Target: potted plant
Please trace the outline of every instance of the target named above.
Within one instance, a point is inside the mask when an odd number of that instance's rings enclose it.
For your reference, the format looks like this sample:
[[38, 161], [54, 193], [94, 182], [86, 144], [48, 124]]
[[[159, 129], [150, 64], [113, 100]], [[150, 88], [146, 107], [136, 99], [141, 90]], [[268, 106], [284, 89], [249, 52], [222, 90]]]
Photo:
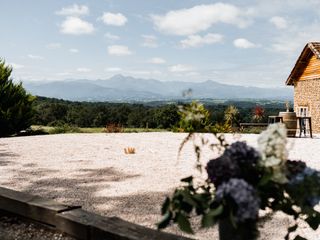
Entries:
[[[313, 229], [317, 229], [320, 223], [320, 213], [314, 208], [320, 199], [320, 171], [307, 167], [305, 163], [300, 161], [293, 161], [288, 159], [288, 152], [286, 148], [287, 136], [285, 125], [280, 122], [269, 126], [267, 130], [261, 133], [258, 139], [258, 149], [249, 146], [244, 142], [236, 142], [230, 145], [226, 143], [223, 135], [213, 134], [217, 139], [219, 144], [214, 145], [214, 149], [221, 150], [221, 155], [215, 159], [209, 160], [205, 167], [198, 164], [198, 170], [204, 169], [207, 174], [206, 180], [199, 184], [194, 181], [194, 177], [190, 176], [181, 180], [182, 185], [174, 191], [173, 195], [165, 199], [161, 211], [163, 218], [158, 224], [159, 230], [173, 223], [177, 224], [184, 232], [194, 233], [189, 220], [194, 215], [201, 216], [201, 227], [210, 227], [215, 224], [219, 224], [219, 235], [221, 240], [233, 239], [238, 240], [250, 240], [257, 239], [258, 235], [257, 223], [259, 219], [259, 211], [268, 209], [275, 212], [279, 211], [292, 216], [296, 220], [300, 219], [304, 221]], [[289, 235], [297, 229], [298, 225], [297, 220], [294, 225], [290, 226], [285, 239], [289, 239]], [[196, 136], [192, 131], [182, 144]], [[198, 158], [200, 154], [200, 146], [195, 146]], [[304, 239], [298, 235], [296, 239]]]

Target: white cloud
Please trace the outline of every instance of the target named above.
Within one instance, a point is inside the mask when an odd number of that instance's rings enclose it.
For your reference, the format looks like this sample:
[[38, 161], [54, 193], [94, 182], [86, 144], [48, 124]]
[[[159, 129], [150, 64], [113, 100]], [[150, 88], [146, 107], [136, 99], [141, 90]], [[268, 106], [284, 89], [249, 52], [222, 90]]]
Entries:
[[44, 57], [36, 55], [28, 54], [28, 56], [27, 54], [28, 58], [36, 60], [43, 60], [44, 58]]
[[72, 74], [69, 72], [61, 72], [56, 74], [58, 76], [69, 76]]
[[119, 67], [108, 67], [110, 68], [106, 68], [105, 71], [108, 72], [119, 72], [123, 70]]
[[151, 35], [142, 35], [141, 38], [142, 36], [143, 40], [142, 46], [152, 48], [156, 48], [158, 47], [157, 38], [155, 36]]
[[14, 70], [15, 68], [15, 70], [24, 68], [25, 66], [20, 64], [14, 63], [13, 63], [8, 64], [11, 65]]
[[237, 26], [241, 28], [246, 27], [250, 23], [249, 19], [251, 12], [245, 9], [241, 9], [233, 5], [229, 4], [219, 3], [203, 5], [198, 5], [191, 8], [172, 11], [167, 12], [165, 15], [152, 15], [151, 17], [156, 28], [160, 31], [164, 33], [176, 35], [191, 35], [201, 31], [207, 30], [213, 25], [217, 23], [224, 23], [231, 24]]
[[109, 33], [107, 33], [103, 36], [111, 40], [118, 40], [121, 38], [117, 35], [115, 35], [108, 32]]
[[117, 13], [105, 12], [101, 18], [102, 21], [107, 25], [118, 26], [122, 26], [126, 24], [127, 20], [127, 19], [123, 14], [119, 13]]
[[128, 74], [134, 76], [152, 77], [158, 77], [163, 74], [161, 73], [163, 72], [156, 70], [148, 71], [144, 70], [130, 70], [126, 72]]
[[296, 18], [300, 18], [300, 13], [304, 14], [303, 11], [306, 11], [311, 17], [314, 13], [319, 14], [320, 1], [318, 0], [280, 0], [282, 1], [276, 0], [270, 0], [266, 1], [255, 1], [254, 8], [256, 11], [257, 15], [265, 17], [268, 17], [279, 14], [280, 15], [284, 13], [287, 14], [293, 13]]
[[108, 47], [108, 51], [109, 55], [120, 56], [124, 56], [131, 55], [132, 53], [127, 46], [121, 45], [112, 45]]
[[235, 39], [233, 42], [234, 46], [238, 48], [248, 49], [249, 48], [253, 48], [257, 47], [257, 45], [244, 38], [237, 38], [239, 39]]
[[188, 72], [193, 70], [194, 69], [190, 66], [181, 64], [179, 64], [171, 66], [167, 69], [171, 72], [175, 73]]
[[84, 67], [80, 67], [75, 70], [82, 73], [87, 73], [93, 71], [89, 68]]
[[59, 43], [50, 43], [46, 45], [46, 48], [51, 49], [57, 49], [61, 48], [61, 44]]
[[203, 36], [197, 35], [191, 35], [189, 36], [185, 39], [180, 41], [180, 44], [182, 48], [186, 48], [197, 47], [205, 45], [208, 45], [220, 42], [222, 42], [223, 38], [223, 36], [219, 34], [215, 34], [209, 33]]
[[269, 20], [276, 28], [281, 29], [286, 29], [288, 25], [287, 24], [286, 18], [285, 20], [283, 17], [275, 16], [273, 17]]
[[74, 53], [78, 53], [80, 51], [78, 49], [72, 48], [68, 50], [70, 51], [68, 52]]
[[92, 24], [77, 17], [67, 17], [63, 23], [62, 22], [60, 32], [66, 34], [78, 35], [85, 34], [90, 34], [94, 32], [94, 28]]
[[191, 71], [193, 72], [189, 72], [185, 74], [186, 76], [193, 77], [197, 77], [201, 75], [199, 72]]
[[83, 5], [81, 5], [73, 4], [72, 6], [64, 7], [59, 11], [56, 12], [57, 15], [73, 16], [88, 15], [89, 13], [89, 8], [87, 6]]
[[153, 72], [142, 70], [131, 70], [126, 72], [130, 73], [128, 74], [137, 75], [149, 75]]
[[301, 52], [303, 48], [308, 42], [319, 41], [320, 37], [319, 27], [320, 21], [316, 21], [306, 25], [298, 22], [289, 26], [287, 31], [282, 31], [273, 39], [273, 43], [271, 45], [271, 50], [282, 53], [289, 56], [290, 61], [295, 61]]
[[151, 59], [150, 58], [149, 63], [158, 64], [163, 64], [167, 62], [162, 58], [156, 57], [155, 57]]

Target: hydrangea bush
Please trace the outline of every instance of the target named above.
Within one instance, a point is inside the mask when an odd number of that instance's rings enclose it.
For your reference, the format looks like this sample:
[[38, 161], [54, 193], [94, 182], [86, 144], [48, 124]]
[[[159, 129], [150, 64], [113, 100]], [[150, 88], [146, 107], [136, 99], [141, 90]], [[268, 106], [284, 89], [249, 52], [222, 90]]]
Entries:
[[[258, 139], [258, 149], [251, 147], [244, 142], [236, 142], [230, 145], [223, 145], [224, 149], [223, 153], [218, 157], [209, 161], [205, 167], [207, 174], [207, 180], [200, 184], [195, 185], [192, 176], [182, 179], [183, 185], [175, 190], [171, 197], [167, 197], [162, 207], [163, 220], [157, 225], [159, 229], [167, 227], [170, 223], [176, 223], [184, 232], [193, 233], [193, 229], [189, 221], [191, 217], [198, 215], [202, 216], [201, 227], [210, 227], [216, 223], [229, 222], [237, 237], [232, 239], [256, 239], [258, 235], [257, 224], [259, 220], [259, 210], [281, 211], [295, 219], [295, 224], [289, 227], [285, 239], [289, 239], [290, 234], [298, 228], [298, 219], [305, 221], [313, 230], [317, 229], [320, 223], [320, 213], [314, 208], [320, 202], [320, 172], [306, 166], [305, 162], [288, 160], [286, 129], [284, 124], [278, 123], [269, 126], [267, 130], [261, 133]], [[228, 239], [223, 237], [223, 233], [219, 233], [221, 239]], [[296, 236], [295, 239], [305, 239], [300, 236]]]

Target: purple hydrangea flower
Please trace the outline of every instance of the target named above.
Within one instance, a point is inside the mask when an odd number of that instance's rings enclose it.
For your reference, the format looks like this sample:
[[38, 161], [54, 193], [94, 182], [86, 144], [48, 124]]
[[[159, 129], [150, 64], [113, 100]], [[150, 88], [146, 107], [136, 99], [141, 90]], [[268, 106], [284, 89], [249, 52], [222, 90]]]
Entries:
[[313, 197], [309, 197], [307, 200], [307, 203], [311, 206], [313, 207], [317, 205], [318, 203], [319, 205], [320, 200], [320, 196], [311, 196]]
[[218, 186], [224, 182], [229, 181], [230, 178], [235, 178], [240, 177], [240, 173], [241, 173], [240, 169], [237, 163], [228, 157], [224, 155], [221, 156], [215, 159], [208, 161], [206, 169], [210, 180], [216, 187]]
[[220, 202], [224, 199], [228, 201], [230, 198], [235, 205], [235, 210], [234, 214], [236, 222], [244, 222], [247, 220], [255, 220], [258, 218], [258, 214], [260, 206], [260, 200], [256, 193], [255, 189], [244, 180], [240, 179], [233, 178], [219, 186], [216, 192], [216, 202]]
[[258, 181], [260, 174], [257, 168], [258, 161], [260, 157], [259, 153], [253, 148], [249, 146], [244, 142], [235, 142], [228, 147], [225, 151], [224, 154], [216, 159], [210, 160], [207, 165], [207, 170], [208, 176], [211, 182], [215, 184], [216, 187], [232, 178], [242, 178], [254, 186]]
[[293, 185], [301, 183], [305, 180], [306, 177], [309, 177], [313, 175], [318, 177], [320, 181], [320, 172], [319, 172], [316, 170], [309, 167], [305, 167], [302, 172], [301, 172], [297, 174], [293, 177], [292, 178], [289, 183], [291, 185]]
[[287, 177], [289, 180], [295, 177], [299, 174], [303, 172], [304, 171], [306, 167], [306, 163], [301, 161], [291, 160], [287, 160], [286, 164], [287, 172]]
[[297, 200], [303, 204], [306, 204], [313, 207], [319, 203], [320, 201], [320, 172], [316, 170], [309, 167], [305, 167], [301, 172], [297, 174], [292, 176], [288, 184], [288, 189], [289, 193], [293, 195]]
[[253, 165], [255, 166], [258, 162], [260, 156], [259, 152], [254, 149], [254, 148], [249, 146], [244, 142], [239, 142], [239, 141], [232, 144], [225, 150], [224, 154], [241, 165]]

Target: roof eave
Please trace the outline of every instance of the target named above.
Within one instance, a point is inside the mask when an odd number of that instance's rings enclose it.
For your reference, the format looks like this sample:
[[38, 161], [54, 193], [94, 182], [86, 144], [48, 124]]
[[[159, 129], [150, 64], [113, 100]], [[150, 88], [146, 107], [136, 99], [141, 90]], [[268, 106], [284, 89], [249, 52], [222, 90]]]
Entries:
[[297, 66], [301, 61], [302, 58], [306, 55], [308, 50], [312, 52], [314, 51], [311, 49], [312, 43], [307, 43], [299, 56], [289, 76], [286, 82], [286, 85], [294, 85], [293, 82], [294, 82], [293, 79], [296, 73], [297, 67]]

